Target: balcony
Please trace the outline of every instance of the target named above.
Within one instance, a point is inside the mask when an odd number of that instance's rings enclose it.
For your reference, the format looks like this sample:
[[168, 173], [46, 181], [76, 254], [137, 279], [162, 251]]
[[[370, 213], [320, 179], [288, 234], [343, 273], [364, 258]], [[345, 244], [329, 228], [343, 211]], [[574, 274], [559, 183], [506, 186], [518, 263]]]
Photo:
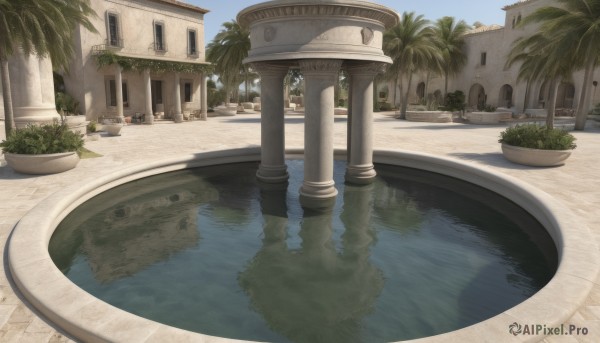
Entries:
[[92, 53], [93, 55], [97, 55], [101, 53], [109, 50], [114, 51], [118, 51], [124, 48], [124, 41], [123, 39], [111, 40], [106, 39], [103, 44], [96, 45], [92, 46]]

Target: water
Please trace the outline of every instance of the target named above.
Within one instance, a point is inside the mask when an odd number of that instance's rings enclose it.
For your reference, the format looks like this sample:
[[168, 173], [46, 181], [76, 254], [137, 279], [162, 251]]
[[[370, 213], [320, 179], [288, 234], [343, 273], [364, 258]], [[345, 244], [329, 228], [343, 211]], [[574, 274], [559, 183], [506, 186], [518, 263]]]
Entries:
[[382, 342], [430, 336], [462, 328], [492, 317], [532, 296], [551, 279], [557, 267], [557, 252], [549, 236], [533, 218], [508, 200], [471, 184], [423, 171], [380, 165], [376, 167], [379, 176], [372, 186], [360, 187], [343, 185], [344, 162], [336, 162], [335, 180], [340, 194], [331, 212], [304, 211], [297, 200], [303, 169], [302, 161], [288, 161], [291, 178], [288, 190], [261, 190], [255, 178], [257, 163], [219, 166], [176, 172], [132, 182], [95, 197], [78, 208], [62, 222], [50, 242], [50, 252], [54, 261], [70, 280], [100, 299], [129, 312], [179, 328], [230, 338], [279, 342]]

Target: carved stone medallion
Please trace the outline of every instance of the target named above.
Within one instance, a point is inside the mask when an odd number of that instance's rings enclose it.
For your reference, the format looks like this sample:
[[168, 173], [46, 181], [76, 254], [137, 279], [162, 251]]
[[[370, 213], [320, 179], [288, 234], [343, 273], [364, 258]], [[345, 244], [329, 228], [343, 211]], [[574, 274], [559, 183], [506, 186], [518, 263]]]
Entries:
[[270, 26], [266, 26], [264, 30], [264, 39], [266, 42], [270, 42], [274, 40], [276, 35], [276, 30], [274, 27]]
[[373, 40], [374, 36], [374, 31], [370, 28], [366, 27], [361, 30], [361, 32], [364, 46], [365, 45], [369, 45]]

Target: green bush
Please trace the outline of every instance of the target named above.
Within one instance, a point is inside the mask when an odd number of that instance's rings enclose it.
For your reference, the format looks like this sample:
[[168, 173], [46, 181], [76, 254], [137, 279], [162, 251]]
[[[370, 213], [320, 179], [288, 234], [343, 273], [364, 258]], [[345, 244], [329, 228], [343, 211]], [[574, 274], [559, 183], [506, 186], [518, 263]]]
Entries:
[[486, 105], [484, 108], [484, 112], [496, 112], [497, 107], [490, 105]]
[[390, 103], [382, 102], [379, 105], [380, 112], [381, 111], [391, 111], [392, 109], [392, 105]]
[[452, 112], [457, 111], [464, 111], [466, 107], [465, 98], [465, 94], [461, 91], [456, 91], [452, 93], [448, 93], [446, 97], [446, 104], [444, 108], [444, 110]]
[[574, 149], [578, 146], [575, 144], [576, 138], [565, 130], [555, 128], [553, 129], [548, 129], [547, 127], [534, 124], [527, 124], [508, 128], [501, 133], [499, 142], [513, 146], [536, 149], [551, 150], [567, 150]]
[[87, 126], [87, 132], [89, 133], [93, 133], [97, 131], [97, 123], [94, 121], [90, 121]]
[[79, 105], [79, 102], [75, 100], [72, 96], [66, 93], [62, 92], [55, 92], [55, 100], [56, 108], [59, 113], [64, 113], [65, 115], [76, 114], [80, 111], [78, 109]]
[[24, 154], [29, 154], [33, 155], [72, 152], [78, 152], [83, 148], [84, 142], [81, 136], [69, 130], [66, 124], [55, 121], [54, 123], [41, 126], [29, 125], [25, 128], [16, 130], [5, 140], [0, 143], [0, 146], [5, 153]]

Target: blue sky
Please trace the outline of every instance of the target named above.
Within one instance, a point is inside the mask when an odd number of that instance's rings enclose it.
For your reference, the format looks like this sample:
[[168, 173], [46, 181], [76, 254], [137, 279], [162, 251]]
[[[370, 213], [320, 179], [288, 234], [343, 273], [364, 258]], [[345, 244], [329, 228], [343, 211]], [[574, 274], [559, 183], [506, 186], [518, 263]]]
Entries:
[[[423, 14], [427, 19], [434, 20], [447, 15], [462, 19], [471, 24], [478, 20], [486, 25], [493, 24], [497, 24], [504, 25], [504, 12], [501, 8], [507, 5], [517, 2], [517, 0], [377, 0], [376, 2], [394, 9], [400, 13], [407, 11], [413, 11], [419, 14]], [[205, 35], [207, 43], [211, 41], [221, 28], [222, 23], [235, 18], [238, 12], [247, 7], [265, 1], [257, 0], [184, 0], [185, 2], [205, 8], [212, 11], [205, 16]]]

